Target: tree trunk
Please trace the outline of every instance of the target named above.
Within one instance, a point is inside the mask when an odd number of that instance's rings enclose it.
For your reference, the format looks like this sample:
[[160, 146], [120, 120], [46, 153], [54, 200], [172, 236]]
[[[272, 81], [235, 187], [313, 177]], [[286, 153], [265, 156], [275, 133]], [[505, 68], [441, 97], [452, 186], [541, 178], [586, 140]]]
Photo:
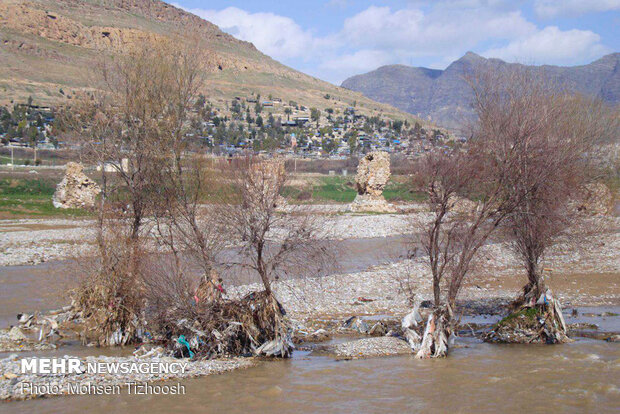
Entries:
[[131, 236], [132, 240], [137, 240], [139, 235], [139, 232], [142, 221], [142, 213], [141, 208], [136, 208], [135, 205], [133, 209], [134, 211], [134, 215], [131, 226]]
[[533, 306], [536, 302], [547, 290], [544, 281], [540, 268], [536, 260], [532, 259], [528, 265], [528, 283], [523, 288], [523, 296], [517, 300], [514, 305], [514, 309], [519, 308], [525, 305]]
[[265, 289], [265, 291], [268, 295], [272, 296], [272, 291], [269, 278], [263, 259], [263, 244], [259, 243], [257, 246], [257, 269]]
[[435, 307], [439, 307], [440, 305], [440, 282], [439, 278], [435, 277], [433, 279], [433, 283], [434, 303]]
[[435, 358], [446, 357], [448, 353], [450, 344], [453, 340], [453, 324], [451, 307], [449, 305], [442, 307], [436, 307], [434, 311], [429, 315], [420, 346], [416, 354], [416, 358]]
[[260, 275], [261, 279], [265, 289], [265, 292], [270, 295], [272, 295], [272, 290], [271, 288], [269, 279], [267, 275], [263, 272], [261, 272]]

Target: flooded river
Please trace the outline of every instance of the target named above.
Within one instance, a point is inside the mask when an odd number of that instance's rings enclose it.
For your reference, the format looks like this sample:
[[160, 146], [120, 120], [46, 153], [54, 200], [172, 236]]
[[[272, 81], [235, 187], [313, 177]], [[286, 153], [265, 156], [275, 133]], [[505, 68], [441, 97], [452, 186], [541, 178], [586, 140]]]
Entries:
[[[261, 362], [253, 368], [181, 382], [187, 394], [181, 396], [128, 395], [124, 387], [121, 395], [64, 397], [0, 404], [0, 413], [150, 413], [319, 413], [468, 412], [491, 413], [552, 412], [620, 412], [620, 344], [578, 337], [573, 343], [553, 346], [529, 345], [490, 345], [471, 338], [461, 338], [447, 359], [418, 361], [412, 355], [337, 362], [331, 357], [296, 351], [292, 360]], [[13, 323], [16, 312], [50, 309], [67, 304], [66, 289], [76, 283], [75, 268], [67, 262], [52, 262], [34, 266], [0, 267], [0, 328]], [[362, 271], [371, 266], [401, 260], [408, 255], [405, 236], [386, 238], [349, 240], [340, 242], [339, 268], [332, 271], [341, 273]], [[593, 294], [605, 297], [605, 292], [617, 291], [620, 278], [617, 273], [595, 275], [561, 275], [550, 282], [555, 289], [574, 298], [586, 298]], [[617, 305], [612, 308], [580, 308], [578, 319], [566, 315], [569, 323], [596, 323], [602, 331], [620, 331]], [[99, 350], [74, 344], [38, 355], [126, 355], [131, 349]], [[514, 278], [488, 282], [490, 288], [501, 282], [504, 289], [516, 292], [522, 282]], [[490, 324], [499, 316], [485, 316], [471, 322]], [[600, 317], [604, 310], [610, 317]], [[33, 353], [22, 353], [25, 358]]]
[[[81, 275], [84, 271], [83, 264], [67, 261], [54, 261], [37, 265], [0, 267], [0, 329], [15, 323], [15, 315], [19, 312], [32, 312], [36, 310], [47, 310], [57, 308], [68, 304], [67, 289], [76, 286]], [[410, 238], [406, 236], [390, 236], [392, 237], [344, 240], [333, 243], [338, 253], [338, 266], [326, 270], [325, 274], [358, 272], [365, 270], [371, 266], [393, 262], [405, 259], [409, 255]], [[257, 282], [256, 277], [235, 269], [235, 275], [224, 279], [234, 284], [239, 284]], [[234, 251], [226, 253], [232, 257]]]
[[620, 344], [579, 338], [574, 343], [554, 346], [529, 345], [496, 345], [484, 344], [472, 339], [463, 339], [447, 359], [420, 361], [410, 356], [388, 357], [364, 360], [342, 361], [298, 351], [292, 360], [262, 363], [254, 368], [182, 382], [186, 390], [185, 396], [151, 396], [129, 395], [124, 390], [120, 396], [74, 397], [45, 399], [4, 404], [0, 409], [4, 413], [136, 413], [140, 412], [159, 413], [324, 413], [463, 412], [495, 413], [544, 412], [617, 412], [620, 407]]

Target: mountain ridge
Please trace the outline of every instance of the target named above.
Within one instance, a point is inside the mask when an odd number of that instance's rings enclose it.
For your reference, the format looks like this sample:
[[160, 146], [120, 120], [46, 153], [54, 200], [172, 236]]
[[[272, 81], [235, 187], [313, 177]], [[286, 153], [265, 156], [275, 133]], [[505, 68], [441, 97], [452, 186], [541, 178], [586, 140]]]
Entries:
[[444, 70], [402, 65], [386, 65], [364, 74], [356, 75], [345, 80], [341, 86], [354, 91], [359, 92], [372, 99], [392, 105], [402, 110], [427, 119], [449, 128], [457, 128], [472, 117], [470, 89], [463, 77], [466, 72], [478, 67], [502, 66], [506, 67], [527, 66], [555, 80], [562, 86], [574, 91], [600, 98], [613, 105], [620, 103], [620, 53], [610, 53], [588, 64], [568, 67], [551, 65], [532, 66], [515, 63], [508, 63], [496, 58], [485, 58], [472, 52], [467, 52], [464, 56], [448, 65]]
[[190, 42], [195, 37], [206, 56], [205, 91], [209, 99], [223, 102], [238, 96], [249, 96], [253, 93], [265, 96], [272, 95], [286, 101], [293, 100], [305, 105], [319, 108], [357, 106], [359, 111], [371, 114], [380, 113], [393, 118], [415, 120], [412, 116], [388, 105], [375, 102], [358, 93], [341, 88], [290, 68], [263, 54], [251, 43], [240, 40], [222, 31], [215, 24], [160, 0], [3, 0], [0, 4], [0, 76], [0, 104], [24, 101], [30, 96], [39, 104], [51, 105], [64, 104], [73, 91], [92, 88], [92, 68], [101, 56], [114, 58], [130, 45], [143, 40], [157, 41], [161, 36]]

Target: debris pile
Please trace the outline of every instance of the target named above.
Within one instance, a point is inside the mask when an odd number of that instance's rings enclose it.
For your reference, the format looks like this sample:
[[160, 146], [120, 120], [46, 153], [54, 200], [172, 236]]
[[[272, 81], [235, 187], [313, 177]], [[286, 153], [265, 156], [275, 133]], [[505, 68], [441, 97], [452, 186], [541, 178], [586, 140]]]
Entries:
[[5, 330], [0, 330], [0, 352], [17, 351], [25, 351], [55, 349], [60, 339], [73, 335], [70, 332], [70, 326], [80, 319], [79, 313], [76, 313], [73, 306], [66, 306], [63, 308], [50, 311], [45, 314], [36, 313], [32, 314], [21, 313], [17, 315], [17, 325]]
[[83, 173], [83, 164], [72, 162], [66, 164], [65, 176], [62, 181], [58, 184], [52, 200], [54, 207], [66, 209], [69, 208], [86, 208], [94, 206], [96, 197], [101, 191], [98, 185]]
[[143, 307], [144, 301], [139, 280], [130, 270], [131, 255], [115, 255], [120, 249], [115, 251], [111, 249], [107, 252], [106, 261], [110, 258], [116, 259], [115, 265], [105, 265], [89, 276], [80, 287], [72, 293], [75, 311], [79, 313], [82, 322], [79, 327], [81, 342], [85, 345], [92, 344], [100, 346], [121, 346], [142, 342], [144, 334], [144, 322]]
[[378, 321], [370, 325], [363, 319], [357, 316], [353, 316], [345, 320], [341, 327], [345, 330], [349, 330], [366, 335], [375, 336], [383, 336], [387, 334], [389, 330], [385, 323], [382, 321]]
[[449, 346], [453, 345], [455, 338], [451, 307], [448, 306], [433, 309], [428, 315], [427, 322], [424, 327], [421, 323], [423, 319], [419, 312], [419, 304], [416, 303], [411, 312], [404, 317], [401, 324], [403, 335], [409, 344], [413, 352], [416, 353], [416, 358], [435, 358], [447, 356]]
[[156, 331], [160, 333], [154, 338], [154, 342], [161, 342], [171, 354], [177, 357], [204, 358], [208, 359], [227, 356], [247, 356], [258, 355], [289, 358], [293, 350], [290, 325], [284, 319], [285, 313], [282, 307], [273, 297], [264, 292], [253, 292], [238, 300], [222, 300], [198, 302], [192, 314], [172, 322], [170, 318], [154, 322]]
[[55, 341], [62, 338], [79, 337], [84, 345], [113, 346], [141, 343], [140, 354], [151, 356], [172, 356], [177, 358], [210, 359], [221, 357], [252, 356], [290, 357], [293, 351], [292, 330], [282, 307], [272, 296], [262, 292], [253, 292], [238, 300], [204, 300], [193, 304], [193, 310], [182, 319], [176, 309], [158, 316], [162, 320], [139, 318], [135, 313], [117, 314], [121, 306], [104, 307], [93, 315], [94, 308], [78, 303], [43, 315], [35, 314], [18, 314], [19, 325], [0, 333], [0, 341], [9, 343], [2, 350], [20, 350], [18, 345], [28, 342], [47, 345], [53, 348]]
[[396, 212], [394, 206], [387, 203], [383, 195], [383, 191], [389, 180], [390, 176], [390, 162], [389, 153], [382, 151], [376, 151], [368, 154], [359, 161], [356, 178], [356, 182], [357, 196], [350, 206], [350, 210], [354, 212]]
[[562, 310], [558, 300], [554, 298], [550, 289], [547, 289], [538, 299], [535, 303], [526, 303], [517, 310], [501, 320], [485, 335], [484, 340], [488, 342], [501, 343], [544, 343], [549, 344], [564, 343], [570, 341], [566, 334], [567, 327], [562, 314]]

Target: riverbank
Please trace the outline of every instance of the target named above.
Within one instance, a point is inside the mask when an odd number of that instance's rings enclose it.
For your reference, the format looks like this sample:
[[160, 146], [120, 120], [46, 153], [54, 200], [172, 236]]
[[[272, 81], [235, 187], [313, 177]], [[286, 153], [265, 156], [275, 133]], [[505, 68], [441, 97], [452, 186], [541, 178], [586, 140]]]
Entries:
[[[94, 219], [34, 219], [0, 220], [0, 267], [37, 264], [50, 261], [92, 255], [96, 236]], [[407, 234], [411, 232], [410, 222], [413, 214], [371, 215], [344, 213], [330, 206], [306, 206], [299, 208], [309, 214], [316, 214], [321, 223], [321, 228], [325, 229], [323, 236], [334, 241], [349, 239], [378, 238]]]
[[[86, 217], [76, 219], [30, 219], [0, 220], [0, 267], [34, 264], [83, 256], [92, 254], [95, 236], [94, 220]], [[578, 265], [581, 271], [616, 271], [620, 269], [620, 216], [585, 216], [580, 224], [565, 234], [553, 248], [547, 258], [547, 263], [552, 263], [554, 267], [565, 265]], [[399, 205], [401, 214], [363, 214], [345, 213], [346, 205], [320, 205], [295, 207], [300, 212], [316, 215], [324, 231], [322, 236], [337, 242], [341, 240], [388, 237], [411, 234], [414, 230], [413, 223], [430, 220], [430, 214], [426, 212], [422, 204]], [[514, 267], [518, 266], [506, 243], [500, 241], [487, 246], [485, 254], [486, 265], [493, 266], [494, 271], [506, 267]]]

